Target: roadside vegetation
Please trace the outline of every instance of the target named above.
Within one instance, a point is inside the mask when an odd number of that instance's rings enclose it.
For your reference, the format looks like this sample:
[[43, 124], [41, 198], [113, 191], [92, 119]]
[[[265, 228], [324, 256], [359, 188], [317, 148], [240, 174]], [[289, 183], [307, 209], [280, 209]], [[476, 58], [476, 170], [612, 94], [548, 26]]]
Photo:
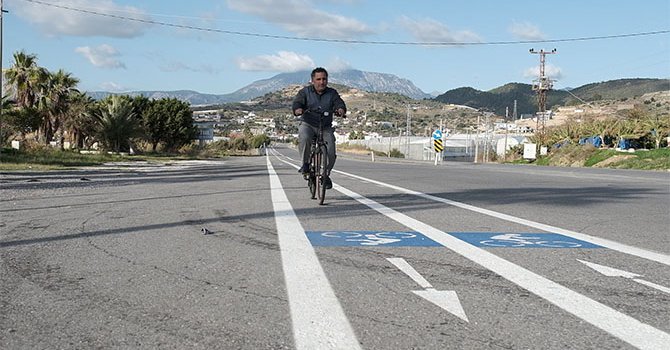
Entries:
[[543, 165], [566, 167], [590, 167], [645, 170], [670, 170], [670, 149], [640, 150], [630, 152], [618, 151], [614, 149], [600, 149], [596, 148], [591, 145], [569, 145], [546, 155], [538, 157], [534, 162], [527, 161], [519, 157], [511, 163]]
[[[670, 170], [670, 150], [668, 143], [668, 136], [670, 132], [670, 107], [661, 105], [653, 101], [645, 101], [645, 105], [655, 104], [656, 109], [652, 110], [640, 107], [622, 112], [616, 116], [603, 118], [594, 116], [589, 118], [569, 120], [563, 124], [548, 128], [544, 134], [533, 137], [531, 141], [549, 146], [547, 155], [540, 157], [532, 163], [539, 165], [586, 167], [598, 167], [655, 170]], [[530, 163], [520, 158], [523, 150], [519, 146], [510, 152], [515, 163]]]
[[117, 161], [168, 161], [174, 159], [185, 159], [219, 157], [257, 153], [259, 145], [270, 142], [266, 135], [254, 136], [247, 130], [237, 135], [231, 135], [226, 140], [202, 147], [195, 142], [198, 131], [194, 124], [193, 114], [188, 103], [172, 98], [151, 100], [143, 96], [113, 95], [97, 101], [77, 89], [78, 79], [63, 70], [52, 72], [38, 65], [36, 56], [20, 51], [13, 54], [14, 63], [3, 74], [10, 93], [3, 95], [0, 119], [0, 170], [41, 169], [65, 168], [97, 165]]
[[[221, 141], [203, 145], [194, 142], [198, 131], [194, 124], [193, 113], [189, 104], [180, 100], [167, 98], [152, 100], [142, 96], [112, 95], [101, 100], [95, 100], [77, 89], [78, 79], [63, 70], [52, 72], [38, 65], [36, 56], [20, 51], [13, 54], [14, 63], [3, 73], [9, 92], [3, 99], [0, 120], [0, 170], [66, 168], [96, 165], [117, 161], [169, 161], [175, 159], [186, 159], [257, 155], [259, 146], [269, 144], [271, 140], [265, 135], [253, 135], [247, 125], [242, 131], [226, 130]], [[548, 146], [549, 152], [532, 163], [540, 165], [583, 166], [646, 169], [670, 169], [667, 139], [670, 129], [670, 102], [651, 98], [633, 109], [623, 110], [614, 116], [589, 116], [553, 127], [533, 137], [533, 142]], [[410, 100], [398, 94], [376, 94], [373, 103], [364, 94], [352, 94], [348, 102], [352, 115], [346, 120], [366, 126], [362, 129], [348, 129], [350, 139], [359, 139], [370, 133], [402, 134], [398, 127], [404, 123]], [[414, 134], [427, 134], [444, 120], [453, 129], [472, 130], [478, 110], [445, 108], [439, 102], [426, 100], [412, 111]], [[275, 129], [289, 135], [297, 131], [291, 117], [275, 118]], [[504, 158], [508, 161], [526, 163], [521, 157], [522, 148], [515, 148]], [[404, 154], [396, 148], [389, 153], [375, 152], [376, 156], [403, 158]], [[369, 154], [369, 150], [341, 145], [342, 151]], [[283, 110], [286, 96], [280, 95], [270, 102]], [[638, 150], [632, 153], [614, 151], [618, 148]], [[18, 150], [11, 148], [18, 141]], [[346, 87], [337, 87], [346, 93]], [[235, 125], [237, 130], [243, 126]]]

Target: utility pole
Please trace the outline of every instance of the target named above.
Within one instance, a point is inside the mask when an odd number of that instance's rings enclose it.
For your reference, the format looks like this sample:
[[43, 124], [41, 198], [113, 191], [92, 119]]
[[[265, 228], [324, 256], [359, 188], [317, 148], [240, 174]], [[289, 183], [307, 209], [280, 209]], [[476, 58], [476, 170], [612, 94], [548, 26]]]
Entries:
[[4, 96], [4, 85], [3, 83], [4, 73], [2, 70], [2, 58], [3, 60], [2, 52], [3, 32], [2, 34], [3, 22], [3, 15], [5, 12], [3, 5], [3, 0], [0, 0], [0, 155], [4, 147], [4, 138], [2, 129], [3, 117], [2, 101]]
[[[509, 121], [508, 122], [509, 112], [509, 107], [506, 107], [505, 120], [505, 133], [504, 150], [503, 161], [506, 162], [506, 158], [508, 137]], [[516, 104], [516, 99], [515, 102]]]
[[411, 115], [410, 106], [408, 103], [407, 107], [407, 111], [406, 132], [406, 154], [409, 160], [410, 144], [411, 124]]
[[[538, 52], [531, 48], [529, 51], [532, 54], [540, 54], [540, 70], [538, 79], [534, 81], [532, 89], [537, 92], [538, 100], [538, 113], [536, 123], [536, 131], [540, 136], [544, 136], [544, 132], [546, 117], [546, 97], [547, 91], [551, 90], [553, 86], [553, 81], [545, 76], [545, 56], [548, 54], [555, 54], [558, 52], [555, 48], [551, 51], [547, 52], [542, 49]], [[540, 142], [538, 142], [538, 147], [540, 146]], [[540, 117], [542, 121], [540, 124]]]
[[489, 131], [489, 118], [490, 114], [486, 111], [485, 118], [485, 145], [484, 149], [485, 149], [484, 159], [484, 163], [488, 163], [489, 161], [489, 148], [490, 144], [489, 139], [490, 136]]
[[[5, 74], [2, 71], [2, 18], [6, 8], [3, 7], [2, 0], [0, 0], [0, 154], [2, 154], [2, 150], [4, 146], [4, 142], [5, 138], [2, 135], [2, 103], [4, 90], [3, 79]], [[3, 160], [0, 158], [0, 162]]]
[[516, 120], [517, 118], [517, 101], [515, 98], [514, 103], [513, 116], [513, 120]]
[[478, 163], [478, 159], [479, 134], [480, 114], [478, 114], [477, 117], [476, 133], [475, 142], [475, 152], [474, 163]]

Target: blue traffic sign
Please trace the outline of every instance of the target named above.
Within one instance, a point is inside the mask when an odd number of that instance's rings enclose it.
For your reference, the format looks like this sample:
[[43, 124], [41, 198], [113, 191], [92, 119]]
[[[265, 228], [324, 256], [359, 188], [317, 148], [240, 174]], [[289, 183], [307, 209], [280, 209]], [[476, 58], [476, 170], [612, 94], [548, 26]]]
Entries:
[[442, 137], [443, 135], [441, 130], [440, 129], [436, 129], [433, 133], [432, 135], [433, 139], [437, 140], [438, 139], [442, 139]]
[[432, 240], [418, 232], [390, 231], [306, 231], [306, 234], [313, 246], [350, 246], [373, 247], [392, 247], [407, 246], [436, 247], [442, 245]]
[[556, 233], [506, 233], [484, 232], [450, 232], [449, 234], [478, 247], [527, 248], [602, 248], [601, 246]]

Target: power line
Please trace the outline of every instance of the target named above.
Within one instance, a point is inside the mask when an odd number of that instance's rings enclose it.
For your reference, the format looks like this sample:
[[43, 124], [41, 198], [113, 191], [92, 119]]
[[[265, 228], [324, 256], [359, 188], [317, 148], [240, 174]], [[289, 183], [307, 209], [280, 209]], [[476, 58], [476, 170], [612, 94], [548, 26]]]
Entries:
[[600, 36], [583, 37], [560, 39], [532, 40], [508, 41], [476, 42], [423, 42], [401, 41], [379, 41], [336, 39], [288, 36], [236, 31], [177, 24], [105, 13], [62, 5], [54, 4], [36, 0], [22, 0], [31, 3], [83, 13], [149, 24], [214, 33], [274, 39], [304, 41], [355, 44], [387, 45], [424, 46], [471, 46], [494, 45], [505, 45], [549, 43], [601, 40], [655, 35], [670, 33], [670, 30], [661, 30], [646, 32]]

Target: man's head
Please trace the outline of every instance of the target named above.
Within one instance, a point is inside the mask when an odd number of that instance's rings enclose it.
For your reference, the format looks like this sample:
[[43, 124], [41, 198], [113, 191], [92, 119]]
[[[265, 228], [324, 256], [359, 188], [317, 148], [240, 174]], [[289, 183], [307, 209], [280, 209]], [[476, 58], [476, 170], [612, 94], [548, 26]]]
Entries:
[[317, 93], [321, 93], [326, 89], [328, 81], [328, 73], [325, 68], [317, 67], [312, 71], [311, 76], [311, 82], [317, 92]]

